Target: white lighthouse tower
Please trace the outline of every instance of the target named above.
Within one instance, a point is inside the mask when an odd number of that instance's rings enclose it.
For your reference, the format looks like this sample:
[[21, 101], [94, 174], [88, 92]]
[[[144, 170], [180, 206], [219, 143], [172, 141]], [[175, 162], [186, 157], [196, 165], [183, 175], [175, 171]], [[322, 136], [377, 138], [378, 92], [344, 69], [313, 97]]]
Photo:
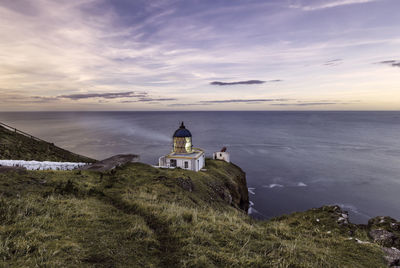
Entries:
[[159, 158], [159, 167], [164, 168], [177, 168], [177, 167], [188, 170], [198, 171], [202, 169], [205, 165], [205, 154], [203, 150], [198, 148], [193, 148], [192, 143], [192, 135], [189, 130], [185, 127], [183, 121], [180, 126], [173, 135], [173, 147], [172, 152], [166, 155]]

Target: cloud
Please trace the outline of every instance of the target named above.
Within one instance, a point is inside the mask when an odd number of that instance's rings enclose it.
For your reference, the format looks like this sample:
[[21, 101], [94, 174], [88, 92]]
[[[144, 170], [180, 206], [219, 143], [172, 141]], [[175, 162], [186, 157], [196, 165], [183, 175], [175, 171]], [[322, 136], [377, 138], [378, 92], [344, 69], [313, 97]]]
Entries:
[[[384, 71], [344, 80], [341, 76], [350, 75], [354, 72], [369, 72], [365, 66], [360, 70], [359, 62], [371, 62], [371, 53], [377, 50], [382, 51], [381, 59], [391, 59], [396, 53], [400, 39], [395, 35], [398, 25], [386, 18], [395, 18], [396, 10], [389, 1], [381, 1], [380, 7], [373, 24], [365, 14], [370, 7], [375, 9], [375, 5], [345, 6], [354, 7], [349, 14], [344, 14], [340, 8], [329, 10], [323, 16], [301, 16], [302, 10], [314, 10], [343, 5], [360, 4], [368, 1], [319, 0], [227, 1], [200, 1], [194, 6], [182, 1], [169, 0], [139, 1], [115, 1], [93, 0], [59, 1], [48, 0], [28, 1], [0, 0], [0, 86], [9, 89], [0, 95], [0, 110], [48, 110], [61, 109], [68, 110], [91, 109], [95, 110], [134, 109], [147, 109], [159, 99], [178, 98], [179, 101], [158, 100], [161, 109], [169, 105], [201, 107], [208, 104], [212, 108], [223, 102], [197, 103], [201, 100], [223, 100], [232, 102], [222, 106], [228, 109], [256, 101], [234, 100], [244, 98], [264, 98], [259, 88], [281, 80], [266, 80], [273, 78], [282, 78], [285, 82], [270, 85], [279, 86], [283, 96], [271, 95], [265, 98], [282, 97], [320, 99], [332, 97], [332, 92], [348, 98], [366, 91], [373, 93], [363, 95], [363, 99], [385, 107], [384, 97], [394, 102], [393, 94], [397, 94], [393, 88], [399, 78]], [[148, 92], [142, 96], [104, 95], [108, 92], [134, 91]], [[325, 66], [336, 65], [332, 61], [338, 58], [351, 59], [345, 69]], [[224, 89], [245, 89], [245, 95], [227, 96]], [[388, 85], [376, 86], [374, 81], [384, 81]], [[344, 96], [341, 91], [342, 85], [349, 89]], [[258, 100], [258, 107], [266, 106], [266, 102]], [[57, 99], [32, 98], [32, 96], [44, 96]], [[43, 103], [28, 106], [27, 101]], [[299, 10], [287, 9], [289, 3]], [[12, 97], [11, 92], [20, 92]], [[396, 67], [396, 61], [389, 64]], [[128, 104], [121, 105], [121, 100]], [[184, 99], [185, 105], [179, 103]]]
[[[246, 81], [242, 81], [230, 82], [226, 82], [214, 81], [209, 84], [214, 85], [223, 86], [232, 85], [247, 85], [258, 84], [262, 84], [266, 82], [267, 81], [255, 80], [248, 80]], [[277, 79], [276, 81], [278, 81]]]
[[298, 101], [294, 103], [276, 103], [270, 105], [277, 106], [313, 106], [332, 105], [344, 105], [351, 104], [355, 102], [360, 102], [357, 100], [355, 100], [351, 102], [333, 101], [319, 101], [315, 102], [307, 101]]
[[62, 95], [58, 97], [61, 98], [65, 98], [75, 100], [84, 99], [101, 98], [106, 99], [127, 98], [131, 98], [138, 97], [142, 98], [147, 96], [147, 92], [137, 92], [132, 91], [128, 92], [121, 92], [101, 93], [94, 93], [78, 94]]
[[166, 106], [173, 107], [181, 107], [192, 106], [207, 105], [211, 105], [211, 103], [172, 103], [174, 104], [170, 104]]
[[121, 103], [126, 103], [143, 102], [158, 102], [171, 101], [175, 101], [178, 99], [174, 98], [155, 98], [147, 97], [143, 97], [136, 100], [127, 100], [119, 102]]
[[289, 5], [290, 8], [303, 9], [301, 10], [307, 11], [311, 11], [324, 9], [331, 8], [348, 5], [369, 3], [379, 1], [381, 0], [334, 0], [332, 1], [324, 1], [323, 3], [309, 4], [293, 4]]
[[174, 98], [140, 98], [139, 101], [142, 102], [146, 102], [161, 101], [173, 101], [178, 99]]
[[380, 64], [384, 64], [394, 67], [400, 67], [400, 61], [398, 60], [388, 60], [379, 62]]
[[237, 99], [221, 100], [217, 100], [201, 101], [198, 103], [207, 104], [211, 104], [228, 103], [253, 103], [268, 102], [283, 101], [287, 101], [290, 99], [265, 99], [261, 98], [259, 99]]
[[314, 103], [282, 103], [272, 104], [270, 105], [277, 106], [312, 106], [327, 105], [331, 105], [338, 104], [340, 103], [330, 102], [316, 102]]
[[332, 59], [334, 60], [329, 60], [324, 63], [323, 65], [328, 66], [334, 66], [338, 65], [342, 63], [342, 59]]
[[55, 97], [51, 97], [35, 96], [31, 96], [32, 100], [29, 102], [36, 103], [45, 103], [54, 102], [59, 100], [59, 98]]

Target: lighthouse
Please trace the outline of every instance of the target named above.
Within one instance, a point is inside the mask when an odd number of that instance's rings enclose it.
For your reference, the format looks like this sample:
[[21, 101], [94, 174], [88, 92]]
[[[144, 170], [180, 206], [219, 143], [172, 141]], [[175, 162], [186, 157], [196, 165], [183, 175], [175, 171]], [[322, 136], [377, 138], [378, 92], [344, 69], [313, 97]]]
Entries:
[[202, 169], [205, 165], [205, 154], [203, 150], [199, 148], [194, 148], [192, 144], [192, 134], [185, 126], [183, 121], [179, 127], [174, 133], [172, 137], [172, 151], [168, 154], [159, 158], [159, 167], [164, 168], [180, 168], [188, 170], [198, 171]]

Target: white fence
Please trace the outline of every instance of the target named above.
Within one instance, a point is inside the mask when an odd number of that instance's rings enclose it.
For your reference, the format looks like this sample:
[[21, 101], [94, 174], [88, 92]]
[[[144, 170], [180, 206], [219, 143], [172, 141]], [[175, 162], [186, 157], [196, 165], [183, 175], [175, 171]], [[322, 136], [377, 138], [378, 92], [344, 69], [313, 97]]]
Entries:
[[0, 160], [0, 166], [17, 167], [23, 167], [29, 170], [73, 170], [83, 166], [87, 165], [87, 163], [77, 162], [62, 162], [40, 161], [36, 161], [14, 160]]

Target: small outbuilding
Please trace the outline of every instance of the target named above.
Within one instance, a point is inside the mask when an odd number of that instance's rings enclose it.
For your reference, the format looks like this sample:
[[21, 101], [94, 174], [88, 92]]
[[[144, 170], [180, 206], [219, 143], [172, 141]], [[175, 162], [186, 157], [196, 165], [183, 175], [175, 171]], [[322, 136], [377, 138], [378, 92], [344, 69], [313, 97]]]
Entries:
[[188, 170], [198, 171], [202, 169], [205, 165], [205, 154], [203, 150], [199, 148], [193, 148], [192, 141], [192, 135], [190, 131], [186, 128], [183, 122], [182, 122], [180, 127], [174, 132], [173, 137], [173, 147], [171, 153], [168, 154], [159, 158], [159, 167], [164, 168], [177, 168], [177, 167]]
[[221, 151], [213, 153], [213, 159], [217, 160], [221, 160], [225, 161], [229, 163], [230, 161], [230, 155], [227, 151], [226, 153], [227, 148], [225, 147], [224, 146], [221, 150]]

